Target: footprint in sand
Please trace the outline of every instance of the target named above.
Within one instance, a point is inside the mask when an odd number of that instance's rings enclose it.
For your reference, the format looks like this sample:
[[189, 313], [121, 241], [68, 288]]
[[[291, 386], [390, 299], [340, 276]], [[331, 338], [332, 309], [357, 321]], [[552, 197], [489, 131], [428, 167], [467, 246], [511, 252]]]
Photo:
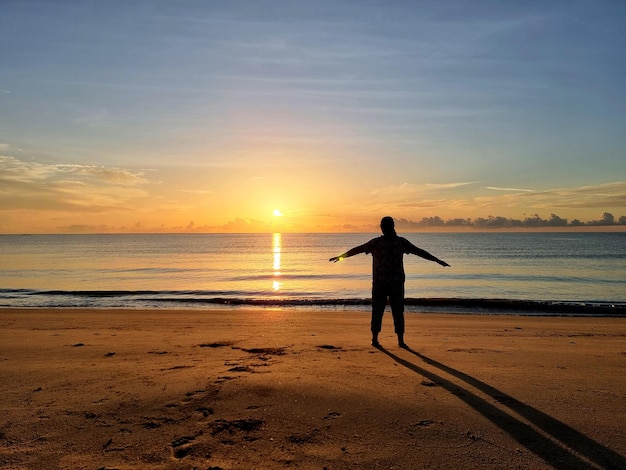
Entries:
[[195, 409], [195, 411], [202, 414], [204, 418], [214, 414], [214, 410], [212, 408], [208, 407], [200, 406]]
[[282, 347], [273, 347], [271, 348], [259, 348], [241, 349], [244, 351], [251, 354], [270, 355], [284, 355], [286, 348]]
[[248, 366], [236, 366], [229, 369], [227, 370], [230, 372], [247, 372], [251, 373], [256, 372]]
[[178, 459], [182, 459], [190, 453], [192, 449], [190, 443], [195, 440], [196, 436], [183, 436], [176, 439], [170, 444], [173, 450], [174, 457]]
[[234, 344], [231, 342], [214, 342], [212, 343], [203, 343], [199, 344], [199, 347], [204, 348], [218, 348], [231, 346]]
[[242, 418], [244, 419], [228, 420], [219, 419], [213, 422], [212, 426], [211, 435], [215, 436], [217, 434], [224, 432], [231, 434], [237, 431], [248, 433], [258, 430], [265, 424], [265, 420], [250, 418]]
[[219, 376], [215, 382], [213, 383], [217, 385], [225, 383], [227, 381], [233, 380], [237, 378], [238, 377], [230, 376]]
[[332, 345], [319, 345], [318, 348], [321, 349], [336, 351], [343, 350], [341, 349], [343, 348]]

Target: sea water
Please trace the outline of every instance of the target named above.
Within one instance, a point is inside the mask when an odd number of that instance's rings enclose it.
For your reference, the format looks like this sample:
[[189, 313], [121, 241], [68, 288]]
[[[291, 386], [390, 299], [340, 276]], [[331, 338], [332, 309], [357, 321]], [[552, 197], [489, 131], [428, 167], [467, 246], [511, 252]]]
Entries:
[[[371, 284], [371, 256], [361, 254], [337, 263], [330, 263], [328, 259], [368, 240], [378, 234], [140, 234], [0, 235], [0, 306], [21, 307], [167, 308], [212, 305], [281, 305], [346, 307], [366, 305], [369, 301]], [[443, 309], [447, 311], [470, 310], [476, 312], [484, 310], [600, 314], [624, 314], [626, 306], [626, 232], [597, 233], [519, 233], [417, 233], [401, 234], [413, 243], [449, 263], [450, 269], [409, 254], [405, 256], [407, 309], [420, 311]]]

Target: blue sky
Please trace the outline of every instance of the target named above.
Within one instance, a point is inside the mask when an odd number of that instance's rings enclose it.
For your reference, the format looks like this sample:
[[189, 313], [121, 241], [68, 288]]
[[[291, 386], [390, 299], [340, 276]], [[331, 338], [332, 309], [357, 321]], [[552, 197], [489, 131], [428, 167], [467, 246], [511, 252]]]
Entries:
[[626, 216], [626, 3], [622, 1], [556, 1], [526, 2], [478, 1], [18, 1], [4, 0], [0, 10], [0, 231], [137, 230], [265, 230], [276, 224], [271, 212], [278, 207], [285, 215], [279, 223], [292, 230], [363, 229], [387, 214], [412, 221], [431, 216], [473, 218], [493, 215], [518, 218], [537, 213], [585, 220], [598, 219], [604, 211]]

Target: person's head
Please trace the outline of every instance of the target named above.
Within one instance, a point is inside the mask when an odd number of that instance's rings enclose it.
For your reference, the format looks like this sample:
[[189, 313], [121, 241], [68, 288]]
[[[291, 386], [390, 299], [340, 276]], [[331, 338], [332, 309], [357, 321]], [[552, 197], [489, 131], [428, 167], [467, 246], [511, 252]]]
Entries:
[[381, 219], [380, 226], [383, 235], [388, 236], [394, 236], [396, 235], [395, 228], [395, 224], [393, 218], [389, 216], [386, 216]]

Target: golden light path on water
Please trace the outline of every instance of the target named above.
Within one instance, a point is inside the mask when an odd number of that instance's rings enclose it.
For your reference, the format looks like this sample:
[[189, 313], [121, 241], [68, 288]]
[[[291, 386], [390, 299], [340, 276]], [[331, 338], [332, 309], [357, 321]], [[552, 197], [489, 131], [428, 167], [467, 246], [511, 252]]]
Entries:
[[273, 271], [274, 279], [272, 283], [272, 289], [276, 292], [280, 290], [282, 286], [282, 282], [280, 281], [281, 271], [281, 261], [282, 241], [282, 237], [281, 233], [274, 233], [272, 239], [273, 266]]

